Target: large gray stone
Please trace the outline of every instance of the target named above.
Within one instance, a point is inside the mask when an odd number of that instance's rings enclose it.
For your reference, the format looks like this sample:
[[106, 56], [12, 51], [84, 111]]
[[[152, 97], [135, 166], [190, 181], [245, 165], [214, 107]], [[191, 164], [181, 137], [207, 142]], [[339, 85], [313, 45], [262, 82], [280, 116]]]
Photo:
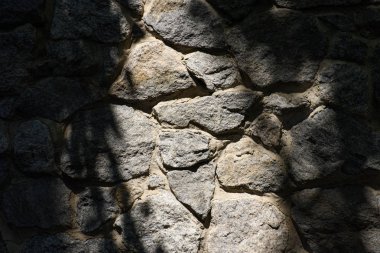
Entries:
[[17, 227], [35, 227], [44, 228], [67, 227], [71, 227], [71, 218], [70, 195], [71, 191], [66, 187], [60, 179], [50, 178], [42, 178], [38, 179], [30, 179], [26, 181], [21, 181], [11, 185], [3, 191], [1, 203], [1, 208], [7, 222]]
[[227, 0], [206, 0], [223, 14], [227, 15], [226, 16], [235, 20], [239, 20], [242, 19], [250, 13], [255, 6], [258, 1], [259, 0], [233, 0], [235, 1]]
[[8, 129], [6, 123], [4, 121], [0, 120], [0, 154], [4, 152], [8, 149], [9, 144]]
[[313, 1], [303, 0], [276, 0], [275, 3], [282, 7], [298, 9], [302, 9], [315, 7], [330, 6], [340, 6], [355, 5], [361, 3], [362, 0], [317, 0]]
[[65, 135], [64, 151], [61, 157], [61, 169], [63, 173], [72, 178], [79, 179], [87, 179], [105, 182], [116, 182], [122, 180], [128, 180], [148, 173], [150, 163], [155, 143], [155, 126], [146, 115], [127, 106], [114, 106], [108, 105], [96, 109], [84, 111], [76, 115], [69, 126]]
[[205, 220], [210, 210], [211, 206], [211, 200], [213, 196], [215, 185], [214, 181], [215, 177], [215, 166], [212, 164], [207, 164], [199, 167], [195, 172], [186, 170], [182, 171], [169, 171], [167, 175], [170, 187], [177, 199], [182, 203], [187, 206], [200, 217]]
[[221, 22], [216, 14], [209, 5], [200, 0], [152, 0], [147, 6], [146, 11], [143, 18], [147, 26], [161, 37], [167, 42], [174, 45], [196, 48], [209, 49], [220, 49], [225, 47], [223, 32]]

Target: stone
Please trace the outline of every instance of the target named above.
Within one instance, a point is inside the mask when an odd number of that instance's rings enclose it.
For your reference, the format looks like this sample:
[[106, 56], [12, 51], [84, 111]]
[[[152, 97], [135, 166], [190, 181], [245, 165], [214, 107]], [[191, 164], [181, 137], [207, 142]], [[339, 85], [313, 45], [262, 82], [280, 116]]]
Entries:
[[333, 40], [329, 55], [328, 56], [329, 58], [341, 60], [346, 61], [352, 61], [360, 64], [364, 63], [367, 57], [368, 47], [365, 42], [347, 33], [338, 33]]
[[187, 170], [179, 171], [169, 171], [167, 174], [170, 187], [177, 199], [183, 204], [188, 207], [199, 217], [203, 220], [206, 218], [211, 208], [211, 200], [213, 196], [215, 185], [214, 181], [215, 175], [215, 166], [212, 164], [206, 164], [199, 167], [195, 172]]
[[253, 9], [253, 7], [255, 7], [258, 0], [239, 0], [235, 1], [225, 0], [206, 0], [223, 14], [224, 14], [231, 19], [236, 20], [240, 20], [247, 16]]
[[140, 18], [143, 16], [144, 10], [144, 1], [146, 0], [120, 0], [119, 2], [129, 10], [133, 13], [131, 14]]
[[165, 43], [156, 40], [141, 43], [132, 48], [122, 71], [121, 76], [112, 86], [109, 93], [114, 96], [129, 101], [138, 101], [155, 100], [173, 94], [195, 88], [196, 85], [189, 75], [182, 61], [182, 55], [164, 44]]
[[152, 190], [157, 189], [164, 189], [165, 187], [165, 178], [162, 176], [158, 174], [153, 174], [149, 176], [148, 181], [148, 188]]
[[352, 32], [356, 30], [354, 19], [349, 15], [344, 15], [340, 13], [336, 14], [324, 14], [320, 16], [318, 16], [318, 19], [332, 27], [337, 30], [344, 32]]
[[219, 199], [213, 200], [211, 212], [211, 222], [206, 241], [206, 246], [205, 251], [210, 253], [225, 252], [237, 252], [235, 253], [252, 252], [262, 253], [267, 252], [285, 252], [287, 245], [289, 234], [285, 216], [275, 205], [261, 197], [255, 196], [247, 196], [240, 194], [235, 198]]
[[127, 181], [120, 184], [116, 187], [116, 198], [120, 207], [121, 211], [125, 211], [129, 209], [130, 209], [135, 201], [143, 195], [144, 191], [145, 183], [144, 179], [140, 178], [135, 178], [137, 179], [132, 179]]
[[36, 227], [44, 229], [60, 227], [71, 227], [71, 218], [70, 195], [71, 192], [60, 179], [52, 178], [41, 178], [39, 179], [29, 179], [25, 181], [16, 182], [5, 189], [2, 194], [1, 207], [2, 212], [5, 216], [5, 220], [10, 224], [17, 227]]
[[221, 89], [225, 89], [233, 87], [238, 85], [242, 83], [242, 82], [238, 67], [232, 58], [226, 55], [213, 55], [197, 51], [193, 53], [187, 54], [185, 57], [185, 63], [188, 70], [191, 73], [197, 78], [199, 79], [206, 85], [207, 89], [213, 91]]
[[7, 119], [12, 118], [16, 109], [17, 105], [16, 106], [17, 97], [13, 96], [9, 96], [5, 97], [1, 97], [0, 100], [0, 118], [3, 119]]
[[1, 233], [0, 235], [0, 252], [4, 253], [8, 253], [7, 247], [6, 244], [3, 239]]
[[[120, 229], [123, 238], [123, 242], [127, 248], [136, 248], [140, 247], [139, 252], [153, 253], [156, 252], [186, 252], [193, 253], [198, 252], [198, 249], [202, 235], [201, 225], [184, 206], [181, 205], [170, 192], [161, 190], [148, 196], [143, 199], [136, 202], [129, 213], [124, 214], [118, 217], [115, 223], [116, 228]], [[138, 241], [141, 245], [136, 245]]]
[[234, 131], [241, 125], [244, 120], [246, 111], [253, 105], [258, 102], [262, 94], [248, 90], [227, 90], [213, 93], [213, 95], [209, 96], [200, 97], [192, 99], [183, 99], [175, 101], [163, 102], [160, 103], [153, 108], [153, 113], [161, 124], [171, 126], [182, 128], [188, 127], [191, 123], [209, 131], [214, 134], [220, 134]]
[[369, 62], [371, 74], [371, 77], [373, 81], [373, 89], [375, 101], [379, 104], [380, 104], [380, 56], [380, 43], [379, 43], [375, 45], [372, 54], [369, 58]]
[[10, 163], [9, 163], [8, 159], [2, 156], [0, 156], [0, 186], [8, 182], [9, 172]]
[[19, 0], [16, 5], [13, 0], [2, 0], [0, 3], [0, 26], [12, 26], [21, 24], [29, 22], [38, 21], [41, 19], [41, 8], [44, 4], [44, 0]]
[[255, 15], [251, 15], [244, 20], [227, 31], [227, 41], [236, 57], [239, 66], [249, 77], [254, 84], [260, 87], [267, 87], [271, 85], [289, 83], [295, 83], [299, 84], [312, 82], [321, 62], [326, 54], [327, 46], [327, 41], [324, 35], [319, 29], [315, 18], [293, 11], [285, 9], [278, 9], [267, 12], [263, 12]]
[[49, 129], [45, 124], [37, 120], [32, 120], [21, 123], [17, 130], [13, 142], [13, 154], [14, 160], [17, 166], [22, 172], [29, 173], [42, 173], [53, 174], [55, 171], [54, 148]]
[[113, 195], [114, 193], [112, 188], [98, 187], [89, 187], [82, 192], [78, 194], [77, 210], [76, 215], [76, 220], [81, 232], [86, 233], [90, 233], [95, 231], [111, 219], [115, 218], [119, 210], [118, 209], [115, 199]]
[[55, 6], [51, 29], [51, 35], [54, 40], [67, 39], [89, 39], [105, 43], [119, 43], [129, 38], [132, 30], [131, 25], [122, 12], [121, 8], [114, 1], [108, 0], [78, 0], [58, 0], [55, 5]]
[[0, 154], [5, 152], [8, 148], [9, 144], [8, 129], [6, 123], [4, 121], [0, 120]]
[[354, 10], [356, 10], [352, 15], [354, 20], [356, 29], [358, 34], [368, 39], [376, 39], [380, 36], [380, 32], [378, 28], [378, 26], [380, 23], [380, 8], [377, 6], [370, 6], [366, 8], [359, 8]]
[[250, 124], [246, 130], [246, 135], [259, 138], [264, 145], [268, 147], [275, 148], [279, 146], [281, 137], [282, 125], [281, 121], [273, 114], [264, 113], [259, 116]]
[[189, 130], [179, 130], [177, 131], [167, 131], [160, 133], [158, 146], [159, 148], [163, 164], [163, 165], [169, 169], [182, 169], [192, 167], [211, 158], [210, 145], [209, 147], [210, 139], [211, 138], [199, 131]]
[[143, 19], [146, 24], [152, 31], [160, 36], [166, 42], [173, 45], [201, 49], [221, 49], [225, 48], [224, 34], [221, 20], [218, 17], [211, 7], [201, 0], [153, 0], [146, 6], [146, 10]]
[[303, 9], [315, 7], [330, 6], [341, 6], [356, 5], [362, 2], [360, 1], [362, 0], [318, 0], [314, 1], [300, 0], [275, 0], [276, 4], [282, 7], [298, 9]]
[[113, 182], [124, 181], [144, 175], [148, 173], [155, 144], [156, 128], [155, 124], [144, 114], [127, 106], [111, 105], [107, 105], [102, 107], [84, 111], [77, 114], [69, 125], [65, 134], [65, 140], [63, 153], [60, 160], [60, 167], [63, 173], [68, 176], [75, 179], [80, 179], [93, 180], [101, 182]]
[[294, 194], [291, 198], [293, 205], [291, 212], [292, 217], [306, 244], [311, 251], [316, 253], [323, 252], [377, 252], [379, 243], [378, 239], [380, 222], [379, 221], [378, 204], [380, 200], [378, 191], [368, 187], [364, 187], [355, 185], [338, 188], [326, 189], [316, 188], [303, 190]]
[[224, 151], [218, 161], [216, 173], [222, 187], [231, 188], [244, 188], [248, 190], [262, 193], [271, 192], [277, 192], [283, 189], [286, 184], [287, 175], [285, 165], [281, 157], [257, 144], [251, 139], [247, 137], [244, 137], [237, 142], [229, 144]]
[[31, 116], [38, 116], [60, 122], [62, 122], [84, 106], [100, 98], [99, 96], [92, 91], [90, 85], [86, 85], [78, 81], [62, 77], [54, 77], [52, 78], [47, 78], [42, 80], [25, 90], [20, 97], [17, 110], [22, 113]]

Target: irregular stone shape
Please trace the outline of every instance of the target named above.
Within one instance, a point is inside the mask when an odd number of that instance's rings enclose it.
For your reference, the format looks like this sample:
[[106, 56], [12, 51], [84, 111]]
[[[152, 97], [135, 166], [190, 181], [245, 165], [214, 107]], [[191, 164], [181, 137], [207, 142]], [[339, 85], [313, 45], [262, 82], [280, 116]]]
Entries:
[[299, 83], [312, 82], [327, 49], [327, 41], [323, 33], [319, 31], [316, 20], [312, 17], [296, 12], [284, 9], [278, 9], [249, 16], [242, 22], [230, 29], [227, 33], [226, 37], [237, 59], [239, 65], [256, 85], [263, 87], [275, 84], [288, 83]]
[[372, 54], [369, 59], [370, 65], [371, 75], [373, 83], [374, 95], [374, 97], [377, 103], [380, 104], [380, 43], [379, 43], [377, 44], [376, 44], [372, 53]]
[[99, 97], [93, 93], [90, 86], [81, 83], [75, 80], [61, 77], [51, 78], [44, 79], [33, 86], [32, 86], [23, 92], [19, 99], [18, 110], [19, 111], [24, 114], [42, 117], [61, 122], [85, 105], [96, 100]]
[[161, 102], [153, 108], [153, 112], [162, 124], [170, 125], [182, 128], [189, 126], [190, 124], [194, 124], [206, 129], [215, 134], [221, 134], [226, 132], [230, 132], [238, 128], [242, 123], [245, 117], [244, 114], [253, 104], [259, 100], [261, 93], [254, 92], [247, 90], [230, 90], [226, 91], [215, 92], [212, 96], [207, 96], [191, 99], [184, 99], [173, 102]]
[[310, 8], [314, 7], [327, 6], [339, 6], [354, 5], [358, 4], [362, 1], [360, 0], [318, 0], [314, 1], [302, 0], [275, 0], [276, 4], [282, 7], [298, 9]]
[[2, 156], [0, 156], [0, 186], [7, 182], [9, 173], [9, 160]]
[[8, 149], [9, 142], [8, 135], [8, 131], [5, 122], [0, 120], [0, 154], [4, 152]]
[[121, 78], [110, 88], [110, 94], [123, 99], [133, 101], [140, 101], [157, 99], [177, 92], [187, 90], [196, 86], [191, 78], [182, 62], [182, 55], [174, 50], [168, 47], [163, 43], [157, 40], [140, 43], [132, 48], [122, 71]]
[[292, 113], [296, 111], [301, 111], [306, 110], [310, 106], [310, 102], [305, 98], [301, 96], [300, 98], [299, 96], [292, 94], [278, 93], [274, 93], [264, 98], [263, 97], [263, 101], [264, 111], [268, 113], [272, 113], [278, 116], [284, 116], [288, 114]]
[[159, 141], [158, 145], [164, 166], [170, 169], [179, 169], [188, 168], [194, 166], [211, 158], [211, 154], [209, 145], [210, 139], [208, 136], [198, 131], [188, 130], [180, 130], [176, 131], [170, 131], [162, 132], [159, 136]]
[[118, 202], [119, 206], [122, 211], [124, 211], [128, 210], [132, 206], [136, 199], [140, 198], [144, 192], [145, 181], [144, 180], [140, 178], [135, 178], [137, 179], [132, 179], [122, 183], [117, 186], [116, 191], [116, 198]]
[[2, 0], [0, 3], [0, 26], [8, 26], [21, 24], [30, 21], [34, 21], [39, 19], [41, 15], [40, 6], [41, 8], [45, 0], [18, 0], [16, 4], [13, 0]]
[[120, 4], [121, 4], [131, 11], [133, 15], [138, 17], [142, 17], [142, 16], [144, 12], [144, 0], [120, 0]]
[[219, 10], [230, 18], [236, 20], [241, 20], [251, 12], [257, 1], [258, 0], [239, 0], [235, 1], [227, 0], [207, 0], [210, 4], [214, 6], [217, 10]]
[[201, 219], [205, 219], [210, 211], [211, 205], [211, 200], [213, 196], [215, 185], [214, 181], [215, 173], [215, 166], [212, 164], [201, 165], [195, 172], [184, 170], [186, 171], [169, 171], [167, 175], [168, 177], [170, 187], [177, 199], [186, 206], [187, 206], [198, 215]]
[[206, 4], [200, 0], [152, 0], [150, 4], [147, 5], [147, 8], [143, 18], [147, 26], [169, 43], [178, 46], [182, 46], [203, 49], [220, 49], [225, 47], [222, 24], [215, 12]]
[[121, 8], [114, 1], [108, 0], [58, 0], [55, 4], [55, 8], [52, 22], [51, 35], [53, 39], [71, 39], [88, 38], [97, 41], [107, 43], [115, 43], [122, 42], [131, 36], [131, 25], [122, 12]]
[[76, 219], [81, 231], [85, 233], [93, 232], [101, 227], [105, 223], [111, 219], [116, 217], [118, 209], [115, 199], [113, 195], [113, 188], [97, 187], [91, 187], [78, 194], [77, 212], [76, 215], [77, 215]]
[[368, 45], [367, 47], [366, 43], [354, 37], [350, 34], [346, 33], [338, 33], [334, 39], [332, 43], [332, 47], [328, 56], [329, 58], [342, 60], [345, 61], [351, 61], [359, 63], [364, 63], [367, 57]]
[[365, 114], [368, 112], [369, 104], [369, 95], [368, 76], [365, 70], [356, 65], [348, 63], [332, 63], [322, 67], [317, 77], [318, 96], [323, 102], [327, 104], [341, 107], [354, 113]]
[[286, 219], [285, 215], [276, 207], [271, 203], [260, 197], [239, 195], [237, 199], [226, 199], [214, 200], [212, 204], [211, 218], [211, 223], [206, 242], [206, 252], [212, 253], [227, 252], [237, 252], [235, 253], [252, 252], [262, 253], [271, 252], [285, 252], [289, 235]]
[[165, 180], [163, 176], [157, 174], [153, 174], [149, 176], [148, 181], [148, 188], [152, 190], [155, 189], [164, 189], [165, 185]]
[[116, 182], [122, 180], [128, 180], [148, 173], [150, 163], [155, 143], [155, 136], [156, 132], [154, 123], [151, 122], [147, 116], [127, 106], [114, 106], [108, 105], [101, 108], [85, 111], [76, 115], [67, 130], [65, 140], [64, 149], [61, 159], [61, 171], [71, 178], [93, 180], [104, 182]]
[[[140, 252], [152, 253], [159, 252], [197, 252], [202, 234], [201, 224], [195, 220], [191, 213], [183, 206], [178, 202], [172, 194], [166, 191], [159, 191], [157, 194], [150, 195], [143, 199], [136, 202], [129, 213], [119, 216], [114, 225], [121, 230], [123, 241], [127, 248], [139, 248]], [[136, 245], [139, 241], [141, 245]]]
[[230, 88], [238, 85], [242, 82], [240, 74], [237, 66], [233, 59], [225, 55], [217, 56], [201, 52], [197, 52], [191, 53], [185, 56], [185, 63], [187, 68], [194, 76], [202, 81], [206, 85], [207, 89], [214, 91], [216, 90]]
[[243, 187], [250, 190], [260, 192], [277, 192], [283, 188], [286, 183], [286, 172], [285, 164], [279, 156], [272, 152], [265, 149], [261, 146], [257, 144], [251, 139], [247, 137], [244, 137], [236, 143], [232, 143], [228, 145], [218, 161], [217, 166], [217, 171], [218, 178], [222, 186], [229, 188], [234, 187]]
[[32, 120], [21, 123], [17, 130], [13, 141], [14, 159], [16, 164], [20, 170], [26, 173], [55, 173], [54, 156], [54, 148], [50, 134], [49, 128], [44, 124], [37, 120]]
[[378, 208], [378, 204], [380, 200], [379, 192], [368, 187], [356, 186], [347, 186], [342, 188], [324, 189], [315, 188], [301, 191], [294, 194], [291, 199], [293, 204], [292, 213], [292, 217], [302, 236], [305, 240], [312, 252], [320, 253], [325, 252], [378, 252], [379, 247], [375, 251], [370, 250], [379, 245], [379, 230], [380, 226]]
[[7, 222], [17, 227], [26, 227], [53, 228], [58, 226], [69, 227], [71, 226], [70, 191], [63, 183], [60, 179], [50, 178], [41, 178], [39, 179], [31, 179], [13, 184], [4, 190], [2, 196], [1, 208]]
[[281, 137], [282, 125], [281, 121], [274, 115], [272, 114], [263, 113], [257, 118], [252, 122], [246, 130], [246, 132], [249, 136], [253, 136], [258, 137], [265, 146], [274, 148], [279, 146]]

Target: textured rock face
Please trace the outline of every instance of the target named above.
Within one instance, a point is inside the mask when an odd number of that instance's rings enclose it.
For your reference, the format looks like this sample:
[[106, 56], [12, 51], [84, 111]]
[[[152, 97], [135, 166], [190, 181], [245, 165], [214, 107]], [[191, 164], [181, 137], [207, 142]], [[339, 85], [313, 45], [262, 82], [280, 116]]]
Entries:
[[7, 150], [8, 148], [9, 143], [8, 134], [8, 130], [6, 125], [5, 122], [4, 122], [0, 120], [0, 154]]
[[275, 3], [283, 7], [298, 9], [309, 8], [313, 7], [326, 6], [343, 6], [353, 4], [358, 4], [362, 1], [360, 0], [319, 0], [315, 1], [299, 0], [276, 0]]
[[246, 131], [248, 135], [253, 136], [260, 138], [261, 142], [266, 146], [274, 148], [279, 146], [280, 142], [282, 126], [281, 122], [275, 115], [271, 114], [263, 113], [252, 122]]
[[239, 20], [243, 18], [249, 14], [251, 12], [257, 1], [258, 0], [239, 0], [235, 1], [225, 0], [207, 0], [208, 2], [214, 6], [224, 14], [233, 19]]
[[41, 8], [44, 2], [43, 0], [19, 0], [16, 5], [13, 0], [5, 0], [0, 2], [0, 26], [18, 25], [28, 21], [35, 21], [39, 19], [41, 15]]

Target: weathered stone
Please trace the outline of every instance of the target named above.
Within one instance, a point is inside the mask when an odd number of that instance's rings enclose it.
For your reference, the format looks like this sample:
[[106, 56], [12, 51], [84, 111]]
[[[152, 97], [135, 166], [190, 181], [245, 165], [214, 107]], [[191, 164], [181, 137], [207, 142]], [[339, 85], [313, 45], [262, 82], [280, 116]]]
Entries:
[[214, 91], [216, 90], [230, 88], [238, 85], [242, 82], [240, 74], [237, 65], [231, 57], [225, 55], [217, 56], [201, 52], [195, 52], [189, 54], [185, 56], [185, 63], [187, 68], [194, 76], [202, 81], [206, 85], [207, 89]]
[[296, 111], [300, 111], [304, 110], [310, 106], [309, 101], [305, 98], [297, 96], [292, 96], [291, 94], [279, 93], [275, 93], [263, 98], [264, 111], [270, 113], [272, 113], [278, 116], [285, 116], [285, 115]]
[[346, 61], [351, 61], [359, 63], [364, 63], [367, 57], [368, 45], [367, 47], [366, 43], [359, 39], [354, 37], [350, 34], [346, 33], [338, 33], [335, 37], [332, 43], [332, 47], [328, 56], [329, 58], [341, 60]]
[[2, 0], [0, 3], [0, 26], [10, 26], [17, 25], [32, 21], [36, 21], [41, 18], [41, 14], [40, 7], [43, 7], [44, 0], [18, 0], [16, 4], [13, 0]]
[[214, 200], [212, 204], [211, 218], [211, 223], [206, 242], [206, 252], [212, 253], [223, 252], [238, 252], [236, 253], [251, 252], [263, 253], [270, 252], [284, 252], [287, 247], [289, 233], [285, 215], [275, 206], [263, 198], [255, 196], [245, 196], [240, 194], [236, 199], [226, 199]]
[[111, 219], [116, 217], [118, 209], [115, 199], [113, 195], [114, 193], [112, 188], [98, 187], [90, 187], [85, 190], [78, 195], [77, 211], [76, 215], [76, 220], [79, 227], [82, 232], [87, 233], [93, 232], [101, 227], [105, 223]]
[[152, 0], [147, 6], [147, 8], [143, 18], [147, 26], [169, 43], [174, 45], [205, 49], [215, 48], [220, 49], [225, 47], [222, 24], [215, 12], [209, 6], [200, 0]]
[[63, 154], [61, 158], [61, 169], [67, 176], [78, 179], [87, 179], [105, 182], [116, 182], [122, 180], [128, 180], [148, 173], [150, 163], [155, 143], [155, 125], [143, 113], [136, 111], [130, 107], [126, 106], [113, 106], [110, 105], [92, 110], [84, 111], [76, 115], [67, 130], [65, 139], [65, 146]]
[[293, 205], [292, 212], [292, 217], [306, 243], [312, 252], [320, 253], [325, 252], [378, 252], [378, 248], [372, 251], [375, 247], [379, 245], [379, 237], [378, 239], [380, 224], [378, 205], [380, 198], [378, 192], [368, 187], [356, 186], [345, 186], [347, 187], [328, 189], [321, 189], [317, 188], [304, 190], [293, 195], [292, 200]]
[[55, 8], [52, 22], [51, 33], [53, 39], [71, 39], [88, 38], [97, 41], [107, 43], [115, 43], [122, 42], [131, 36], [131, 25], [122, 12], [121, 8], [114, 1], [108, 0], [58, 0], [55, 4]]
[[[129, 213], [119, 216], [114, 225], [121, 230], [123, 241], [127, 248], [140, 248], [140, 252], [152, 253], [157, 252], [198, 252], [199, 243], [202, 235], [201, 224], [195, 220], [191, 213], [183, 206], [178, 202], [172, 194], [166, 191], [162, 191], [152, 194], [143, 199], [136, 202]], [[139, 240], [141, 245], [136, 245]]]
[[70, 227], [71, 225], [70, 190], [66, 187], [60, 179], [50, 178], [41, 178], [39, 179], [31, 179], [13, 184], [4, 190], [2, 195], [1, 206], [2, 212], [5, 216], [7, 222], [17, 227], [28, 227], [53, 228], [59, 226]]
[[360, 0], [317, 0], [313, 1], [303, 0], [275, 0], [276, 4], [282, 7], [298, 9], [302, 9], [315, 7], [328, 6], [341, 6], [354, 5], [358, 4], [362, 1]]
[[49, 128], [44, 124], [37, 120], [32, 120], [21, 123], [17, 130], [13, 141], [14, 159], [17, 166], [20, 170], [26, 173], [47, 173], [51, 174], [55, 172], [54, 157], [54, 148], [50, 134]]
[[244, 114], [253, 104], [259, 100], [261, 93], [253, 92], [249, 90], [230, 90], [226, 91], [215, 92], [212, 96], [207, 96], [191, 99], [184, 99], [173, 102], [161, 102], [153, 108], [153, 112], [162, 124], [172, 126], [183, 128], [193, 124], [202, 127], [215, 134], [219, 134], [236, 130], [242, 123], [245, 117]]
[[228, 145], [218, 161], [217, 166], [217, 171], [218, 178], [222, 186], [229, 188], [234, 187], [243, 187], [250, 190], [260, 192], [277, 192], [282, 189], [286, 183], [286, 175], [285, 164], [279, 156], [272, 152], [265, 149], [261, 146], [257, 144], [251, 139], [247, 137], [244, 137], [236, 143], [232, 143]]
[[241, 20], [251, 12], [257, 1], [258, 0], [237, 0], [233, 1], [229, 0], [207, 0], [210, 4], [214, 6], [217, 10], [219, 10], [224, 14], [230, 18], [234, 19], [235, 20]]
[[122, 211], [128, 210], [139, 197], [141, 197], [144, 192], [144, 188], [145, 184], [144, 180], [140, 178], [135, 178], [137, 179], [132, 179], [122, 183], [117, 186], [116, 191], [116, 198], [120, 207]]
[[8, 129], [5, 123], [5, 122], [0, 120], [0, 154], [4, 152], [8, 149], [9, 142], [8, 133]]
[[179, 130], [177, 131], [168, 131], [162, 132], [159, 136], [159, 141], [158, 145], [164, 166], [170, 169], [179, 169], [188, 168], [194, 166], [211, 158], [211, 154], [209, 144], [211, 138], [201, 132], [192, 130]]
[[261, 141], [265, 146], [274, 148], [279, 146], [281, 137], [282, 124], [278, 118], [274, 114], [263, 113], [258, 117], [250, 124], [246, 130], [246, 134], [260, 138]]
[[133, 15], [138, 17], [142, 17], [142, 16], [144, 12], [144, 1], [146, 0], [119, 0], [120, 3], [132, 12]]
[[110, 90], [110, 94], [123, 99], [133, 101], [137, 101], [152, 100], [178, 92], [187, 90], [196, 86], [191, 78], [182, 62], [182, 55], [169, 47], [165, 46], [163, 42], [156, 40], [141, 43], [132, 48], [123, 69], [120, 79], [114, 83]]
[[207, 217], [211, 207], [211, 200], [213, 196], [215, 185], [214, 181], [215, 175], [215, 166], [212, 164], [201, 165], [195, 172], [184, 170], [186, 171], [171, 171], [167, 174], [170, 187], [177, 199], [186, 206], [187, 206], [203, 219]]
[[155, 189], [164, 189], [165, 185], [165, 180], [163, 176], [157, 174], [153, 174], [149, 176], [148, 181], [148, 188], [152, 190]]
[[237, 58], [237, 62], [255, 84], [261, 87], [266, 87], [273, 84], [288, 83], [303, 83], [313, 81], [315, 75], [319, 67], [320, 62], [324, 58], [327, 47], [327, 40], [321, 31], [319, 31], [316, 20], [312, 17], [292, 11], [284, 9], [278, 9], [249, 16], [242, 22], [230, 29], [227, 33], [226, 38]]

